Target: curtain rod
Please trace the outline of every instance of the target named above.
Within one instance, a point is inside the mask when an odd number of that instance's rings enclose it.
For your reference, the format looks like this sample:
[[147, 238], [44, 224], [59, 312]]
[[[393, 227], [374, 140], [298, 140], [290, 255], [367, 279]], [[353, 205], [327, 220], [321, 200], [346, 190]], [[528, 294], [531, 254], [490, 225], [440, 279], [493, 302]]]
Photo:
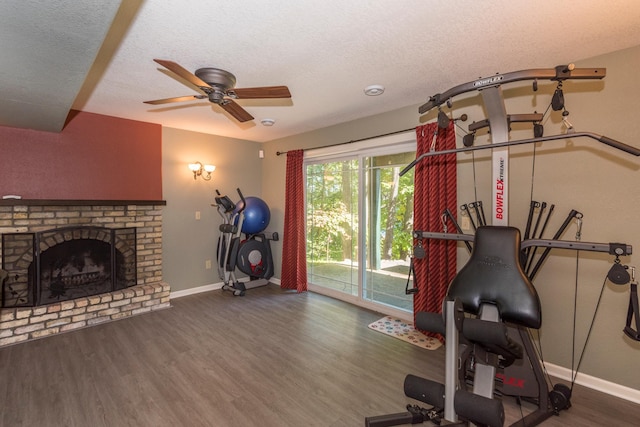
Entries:
[[[414, 128], [410, 128], [396, 131], [384, 134], [377, 135], [349, 141], [345, 142], [337, 143], [324, 146], [317, 147], [305, 149], [302, 150], [305, 151], [311, 149], [331, 147], [349, 144], [368, 140], [397, 134], [413, 130], [415, 130], [415, 126]], [[278, 156], [288, 153], [288, 151], [277, 151], [276, 154]]]

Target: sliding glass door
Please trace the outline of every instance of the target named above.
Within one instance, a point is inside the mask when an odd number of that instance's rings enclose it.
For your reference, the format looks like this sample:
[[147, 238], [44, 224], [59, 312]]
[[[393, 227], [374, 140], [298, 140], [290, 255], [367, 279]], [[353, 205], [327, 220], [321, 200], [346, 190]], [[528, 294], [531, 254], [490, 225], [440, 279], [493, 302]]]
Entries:
[[412, 312], [412, 298], [405, 293], [405, 288], [413, 286], [409, 273], [409, 258], [411, 253], [413, 213], [413, 171], [400, 177], [400, 170], [415, 158], [414, 144], [402, 144], [401, 146], [380, 148], [306, 160], [307, 251], [309, 283], [351, 300], [359, 300], [374, 304], [380, 304], [402, 311]]
[[359, 178], [358, 161], [354, 159], [343, 159], [345, 160], [308, 165], [306, 169], [307, 184], [306, 188], [307, 212], [307, 243], [308, 275], [311, 283], [352, 295], [358, 295], [358, 198]]
[[413, 287], [412, 279], [409, 275], [409, 265], [412, 243], [413, 211], [413, 170], [401, 177], [400, 170], [415, 158], [415, 152], [369, 157], [363, 159], [366, 181], [365, 190], [362, 194], [364, 199], [366, 226], [362, 229], [366, 234], [365, 254], [366, 258], [365, 272], [362, 289], [362, 297], [369, 301], [412, 312], [412, 298], [405, 293], [406, 286]]

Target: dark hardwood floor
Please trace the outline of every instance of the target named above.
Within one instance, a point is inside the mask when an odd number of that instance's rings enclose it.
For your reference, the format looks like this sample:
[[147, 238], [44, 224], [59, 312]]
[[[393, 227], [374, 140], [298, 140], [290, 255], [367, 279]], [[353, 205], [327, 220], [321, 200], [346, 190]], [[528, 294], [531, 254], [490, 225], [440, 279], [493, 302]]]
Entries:
[[[315, 294], [299, 294], [282, 291], [275, 285], [248, 291], [244, 298], [217, 291], [174, 299], [172, 308], [86, 329], [0, 349], [0, 426], [363, 426], [365, 417], [403, 411], [409, 401], [402, 392], [404, 377], [408, 372], [442, 382], [444, 350], [428, 351], [368, 329], [367, 325], [383, 315]], [[577, 386], [572, 399], [573, 407], [545, 422], [543, 426], [635, 426], [640, 424], [640, 405]], [[520, 408], [509, 402], [506, 409], [509, 424], [520, 417]]]

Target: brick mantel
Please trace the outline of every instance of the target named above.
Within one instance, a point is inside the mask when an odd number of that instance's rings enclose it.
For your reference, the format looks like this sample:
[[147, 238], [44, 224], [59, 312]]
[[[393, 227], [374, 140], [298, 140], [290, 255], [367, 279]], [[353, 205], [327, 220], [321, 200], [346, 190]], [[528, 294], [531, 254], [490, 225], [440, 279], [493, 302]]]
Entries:
[[135, 205], [139, 206], [158, 205], [166, 205], [166, 201], [162, 200], [74, 200], [58, 199], [54, 200], [38, 199], [21, 199], [9, 198], [7, 199], [0, 199], [0, 206], [18, 206], [22, 205], [27, 206], [71, 206], [75, 205], [80, 206], [118, 206]]
[[[163, 201], [105, 200], [42, 200], [4, 199], [0, 202], [0, 233], [35, 232], [73, 226], [96, 226], [108, 228], [137, 228], [137, 286], [110, 294], [105, 294], [73, 301], [32, 308], [10, 308], [0, 309], [0, 347], [99, 323], [170, 306], [169, 296], [170, 286], [162, 281], [162, 207], [167, 204]], [[73, 308], [63, 309], [62, 304], [70, 307], [73, 303]]]

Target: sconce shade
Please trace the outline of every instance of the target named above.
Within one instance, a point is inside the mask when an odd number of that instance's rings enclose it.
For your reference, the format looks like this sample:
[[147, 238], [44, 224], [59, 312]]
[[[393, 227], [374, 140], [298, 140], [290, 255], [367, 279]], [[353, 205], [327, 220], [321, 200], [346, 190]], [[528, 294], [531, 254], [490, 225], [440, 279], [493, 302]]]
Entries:
[[208, 164], [204, 165], [200, 162], [196, 162], [194, 163], [189, 163], [188, 166], [193, 173], [194, 181], [199, 175], [202, 179], [207, 181], [211, 179], [211, 173], [215, 170], [215, 166]]

